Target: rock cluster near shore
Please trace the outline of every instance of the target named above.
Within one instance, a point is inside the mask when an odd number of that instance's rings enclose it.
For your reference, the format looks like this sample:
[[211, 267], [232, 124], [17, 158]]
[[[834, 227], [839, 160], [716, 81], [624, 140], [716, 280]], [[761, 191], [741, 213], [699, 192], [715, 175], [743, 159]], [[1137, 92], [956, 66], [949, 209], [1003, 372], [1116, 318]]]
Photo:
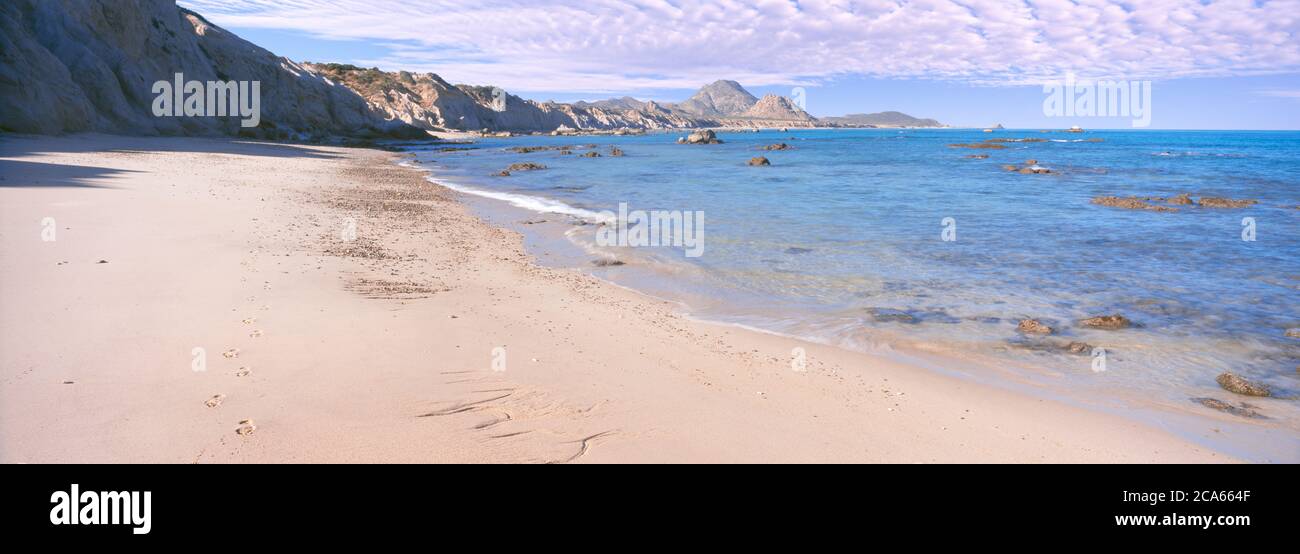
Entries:
[[1126, 197], [1106, 196], [1093, 198], [1091, 203], [1104, 206], [1126, 209], [1154, 211], [1161, 212], [1178, 212], [1179, 208], [1170, 206], [1196, 206], [1208, 208], [1243, 208], [1255, 205], [1259, 201], [1251, 199], [1236, 199], [1202, 196], [1196, 199], [1192, 198], [1190, 193], [1183, 193], [1170, 197]]

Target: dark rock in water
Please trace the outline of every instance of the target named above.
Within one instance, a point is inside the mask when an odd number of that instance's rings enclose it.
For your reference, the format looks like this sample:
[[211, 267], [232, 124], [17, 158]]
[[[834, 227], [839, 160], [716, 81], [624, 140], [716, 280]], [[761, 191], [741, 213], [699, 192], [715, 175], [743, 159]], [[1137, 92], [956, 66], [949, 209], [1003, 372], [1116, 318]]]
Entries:
[[501, 171], [494, 175], [496, 176], [503, 177], [509, 176], [512, 174], [508, 171], [504, 170]]
[[958, 144], [949, 144], [949, 148], [960, 148], [983, 149], [1003, 149], [1007, 148], [1004, 144], [996, 143], [960, 143]]
[[788, 150], [792, 148], [786, 143], [778, 143], [765, 146], [764, 149], [769, 151]]
[[508, 151], [519, 153], [531, 153], [540, 151], [557, 150], [563, 150], [571, 148], [571, 147], [567, 145], [561, 146], [519, 146], [507, 148]]
[[506, 168], [505, 172], [540, 170], [548, 168], [545, 165], [531, 162], [524, 162], [522, 163], [516, 163], [512, 164]]
[[624, 156], [624, 151], [620, 149], [620, 148], [616, 146], [612, 146], [610, 152], [610, 156], [615, 157], [619, 157]]
[[1094, 347], [1092, 345], [1082, 342], [1072, 341], [1065, 345], [1064, 349], [1071, 354], [1087, 354], [1091, 353]]
[[1252, 418], [1264, 418], [1264, 416], [1247, 404], [1242, 403], [1239, 407], [1214, 398], [1202, 397], [1200, 398], [1191, 398], [1192, 401], [1203, 405], [1210, 408], [1241, 417]]
[[1300, 328], [1293, 328], [1291, 329], [1287, 329], [1285, 333], [1286, 337], [1296, 338], [1300, 338]]
[[1250, 396], [1267, 397], [1271, 396], [1271, 391], [1268, 386], [1251, 382], [1230, 372], [1225, 372], [1216, 377], [1216, 382], [1225, 390], [1239, 394]]
[[1134, 209], [1164, 212], [1177, 212], [1179, 208], [1173, 208], [1165, 206], [1159, 206], [1150, 204], [1144, 199], [1133, 197], [1126, 198], [1111, 196], [1105, 197], [1096, 197], [1092, 199], [1091, 203], [1103, 206], [1127, 209]]
[[1211, 197], [1199, 197], [1199, 205], [1203, 207], [1216, 208], [1242, 208], [1251, 206], [1258, 203], [1258, 201], [1250, 199], [1236, 200], [1227, 198]]
[[901, 310], [885, 308], [868, 308], [868, 312], [874, 321], [881, 322], [887, 322], [913, 324], [918, 322], [917, 318], [911, 314]]
[[802, 254], [809, 253], [813, 252], [813, 249], [798, 247], [791, 247], [784, 250], [784, 253], [789, 254]]
[[1128, 318], [1119, 314], [1115, 314], [1082, 319], [1079, 324], [1086, 327], [1108, 330], [1116, 330], [1130, 327], [1132, 323]]
[[678, 143], [693, 144], [719, 144], [723, 142], [717, 138], [715, 132], [711, 130], [706, 129], [695, 131], [683, 139], [679, 139]]
[[766, 158], [761, 156], [751, 158], [748, 162], [748, 165], [753, 166], [769, 166], [771, 165], [770, 161]]
[[1168, 198], [1167, 201], [1169, 204], [1178, 205], [1193, 205], [1196, 203], [1190, 198], [1190, 194], [1185, 193], [1172, 197]]
[[519, 223], [526, 225], [532, 225], [544, 223], [548, 221], [545, 219], [532, 219], [528, 220], [524, 220]]
[[595, 158], [601, 156], [599, 152], [594, 151], [590, 151], [581, 155], [581, 157]]
[[985, 159], [989, 158], [989, 154], [971, 154], [973, 155], [969, 155], [965, 156], [965, 158], [970, 159]]
[[1009, 164], [1003, 164], [1002, 169], [1006, 171], [1014, 172], [1019, 170], [1019, 167]]
[[1027, 334], [1035, 334], [1050, 335], [1055, 331], [1049, 326], [1034, 319], [1024, 319], [1019, 322], [1017, 329], [1019, 332]]
[[591, 262], [594, 266], [601, 267], [606, 267], [621, 266], [626, 264], [620, 260], [612, 259], [598, 259]]

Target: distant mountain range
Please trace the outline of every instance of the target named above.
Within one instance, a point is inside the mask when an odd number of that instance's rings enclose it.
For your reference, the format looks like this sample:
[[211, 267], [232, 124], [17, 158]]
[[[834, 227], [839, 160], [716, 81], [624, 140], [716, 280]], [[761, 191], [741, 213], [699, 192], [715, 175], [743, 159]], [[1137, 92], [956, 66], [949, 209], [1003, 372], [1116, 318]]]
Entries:
[[827, 117], [819, 119], [824, 123], [836, 126], [853, 127], [943, 127], [941, 123], [933, 119], [921, 119], [896, 111], [888, 111], [879, 113], [863, 114], [850, 114], [839, 117]]
[[[246, 41], [168, 0], [84, 0], [75, 3], [38, 0], [7, 0], [0, 4], [0, 39], [14, 51], [0, 56], [0, 132], [57, 133], [84, 131], [156, 135], [240, 135], [276, 139], [332, 136], [365, 138], [425, 136], [423, 131], [458, 130], [525, 132], [583, 130], [852, 126], [941, 126], [936, 120], [915, 118], [896, 112], [817, 119], [787, 97], [772, 95], [757, 98], [736, 81], [720, 80], [707, 85], [679, 104], [645, 101], [629, 97], [570, 103], [527, 100], [492, 86], [453, 85], [434, 73], [389, 72], [336, 63], [295, 63]], [[182, 72], [187, 80], [209, 81], [256, 80], [262, 84], [260, 125], [243, 129], [236, 119], [213, 117], [159, 117], [151, 114], [151, 84]]]

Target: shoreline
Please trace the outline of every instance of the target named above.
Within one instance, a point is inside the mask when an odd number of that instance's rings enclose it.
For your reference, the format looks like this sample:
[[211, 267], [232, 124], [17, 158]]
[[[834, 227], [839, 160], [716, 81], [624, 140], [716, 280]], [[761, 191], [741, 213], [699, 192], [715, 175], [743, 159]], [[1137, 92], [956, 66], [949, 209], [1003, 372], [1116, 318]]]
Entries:
[[[1033, 347], [1010, 342], [1002, 343], [1003, 352], [984, 351], [981, 343], [938, 343], [920, 334], [873, 328], [867, 335], [853, 340], [800, 333], [743, 322], [747, 318], [726, 303], [710, 299], [708, 307], [697, 311], [694, 301], [714, 298], [699, 291], [700, 283], [682, 284], [680, 273], [692, 267], [665, 267], [675, 262], [620, 249], [615, 253], [575, 239], [569, 233], [587, 228], [566, 223], [564, 219], [585, 219], [589, 226], [593, 220], [569, 211], [581, 209], [557, 200], [529, 193], [495, 191], [476, 184], [463, 184], [440, 174], [430, 165], [401, 162], [403, 166], [422, 171], [429, 182], [463, 195], [462, 200], [479, 218], [524, 236], [528, 252], [548, 267], [580, 272], [658, 302], [671, 302], [684, 317], [704, 324], [733, 328], [862, 354], [1031, 397], [1067, 404], [1082, 409], [1117, 416], [1149, 427], [1163, 429], [1200, 445], [1247, 460], [1273, 461], [1290, 459], [1284, 429], [1202, 411], [1200, 406], [1182, 396], [1175, 399], [1157, 398], [1114, 384], [1092, 384], [1078, 389], [1080, 382], [1061, 380], [1072, 368], [1047, 361], [1012, 356], [1014, 352], [1033, 353]], [[612, 268], [589, 266], [589, 262], [600, 258], [624, 260], [628, 265]], [[1085, 372], [1092, 360], [1085, 356], [1076, 361]], [[548, 203], [556, 203], [567, 210], [547, 209]], [[1257, 446], [1267, 444], [1282, 445], [1268, 449]], [[649, 286], [653, 282], [674, 282]]]
[[[697, 462], [1227, 462], [1239, 460], [1133, 421], [829, 346], [693, 320], [671, 305], [584, 274], [537, 265], [517, 233], [486, 224], [450, 191], [426, 184], [423, 170], [399, 167], [397, 154], [373, 150], [245, 142], [225, 139], [168, 139], [83, 135], [59, 138], [0, 137], [0, 163], [4, 163], [2, 298], [1, 462], [343, 462]], [[58, 220], [59, 241], [42, 243], [37, 224], [47, 215]], [[793, 372], [788, 359], [796, 347], [807, 351], [807, 372]], [[191, 351], [206, 349], [207, 370], [194, 372]], [[356, 240], [337, 238], [347, 218], [355, 219]]]

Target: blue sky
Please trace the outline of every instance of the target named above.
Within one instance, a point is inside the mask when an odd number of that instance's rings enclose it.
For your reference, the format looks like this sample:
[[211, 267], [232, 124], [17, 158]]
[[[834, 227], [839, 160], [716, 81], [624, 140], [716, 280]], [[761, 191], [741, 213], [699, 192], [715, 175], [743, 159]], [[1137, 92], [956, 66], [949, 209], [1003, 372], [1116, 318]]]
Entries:
[[1151, 128], [1198, 129], [1300, 129], [1300, 10], [1295, 2], [1160, 0], [1126, 3], [1096, 0], [837, 1], [731, 0], [677, 3], [665, 0], [593, 1], [580, 4], [506, 0], [403, 2], [392, 0], [299, 0], [291, 3], [256, 0], [181, 0], [181, 4], [268, 50], [295, 60], [336, 61], [393, 70], [432, 71], [454, 83], [492, 84], [529, 99], [567, 101], [628, 95], [643, 99], [679, 101], [714, 79], [736, 79], [754, 93], [789, 95], [800, 86], [807, 110], [815, 116], [894, 110], [959, 126], [983, 127], [999, 123], [1011, 128], [1131, 128], [1132, 117], [1046, 117], [1043, 84], [1073, 74], [1086, 78], [1151, 82]]

